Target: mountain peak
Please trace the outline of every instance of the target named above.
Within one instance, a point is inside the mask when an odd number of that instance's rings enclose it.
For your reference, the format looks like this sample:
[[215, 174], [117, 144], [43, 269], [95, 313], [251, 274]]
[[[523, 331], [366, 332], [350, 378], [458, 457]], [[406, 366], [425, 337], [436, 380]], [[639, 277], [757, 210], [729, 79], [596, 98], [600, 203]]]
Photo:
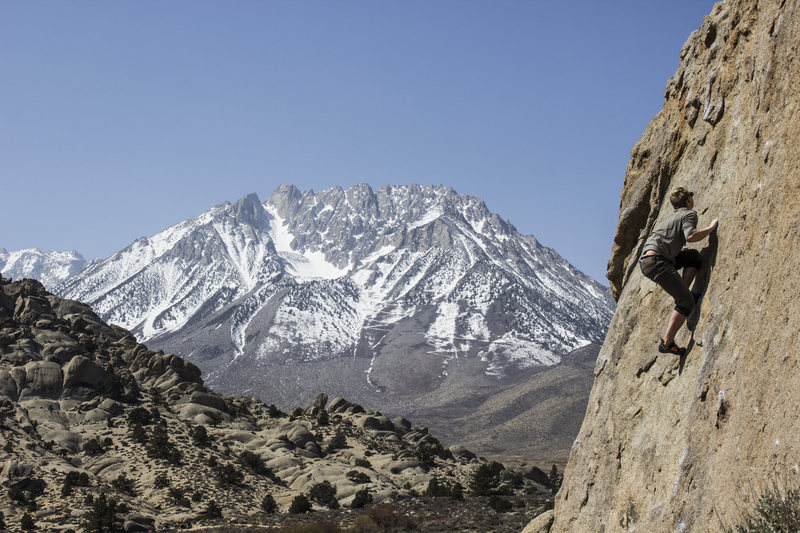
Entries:
[[263, 227], [268, 222], [268, 216], [259, 198], [256, 193], [249, 193], [241, 198], [230, 206], [230, 211], [235, 218], [242, 223], [250, 225], [259, 228]]

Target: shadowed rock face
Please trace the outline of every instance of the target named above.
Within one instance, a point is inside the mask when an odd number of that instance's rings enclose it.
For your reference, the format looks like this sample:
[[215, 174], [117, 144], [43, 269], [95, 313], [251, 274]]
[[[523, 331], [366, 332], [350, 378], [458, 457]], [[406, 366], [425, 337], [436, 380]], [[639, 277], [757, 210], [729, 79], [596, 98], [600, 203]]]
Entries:
[[[555, 505], [554, 531], [715, 531], [731, 527], [771, 479], [789, 480], [788, 486], [798, 486], [796, 461], [800, 450], [800, 422], [795, 413], [800, 397], [798, 358], [800, 307], [797, 303], [800, 209], [800, 92], [800, 63], [797, 59], [800, 40], [800, 6], [799, 2], [738, 0], [719, 3], [682, 49], [679, 70], [667, 83], [664, 108], [653, 120], [633, 150], [622, 193], [620, 215], [607, 276], [619, 305], [595, 367], [595, 380], [583, 426], [571, 452], [564, 483]], [[644, 239], [656, 223], [670, 213], [669, 191], [681, 185], [694, 191], [701, 227], [717, 216], [722, 220], [717, 235], [691, 246], [703, 250], [704, 264], [701, 280], [705, 293], [689, 324], [695, 327], [693, 337], [683, 328], [676, 341], [691, 348], [684, 359], [656, 353], [656, 343], [665, 326], [673, 302], [635, 267]]]

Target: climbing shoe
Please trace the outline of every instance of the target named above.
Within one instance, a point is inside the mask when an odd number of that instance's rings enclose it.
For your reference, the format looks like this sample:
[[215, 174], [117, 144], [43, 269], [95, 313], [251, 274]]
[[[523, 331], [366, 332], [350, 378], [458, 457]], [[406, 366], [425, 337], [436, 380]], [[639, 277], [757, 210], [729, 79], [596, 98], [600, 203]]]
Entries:
[[667, 347], [662, 340], [660, 343], [658, 348], [660, 353], [670, 353], [681, 356], [685, 355], [686, 351], [686, 348], [682, 348], [677, 346], [674, 341]]

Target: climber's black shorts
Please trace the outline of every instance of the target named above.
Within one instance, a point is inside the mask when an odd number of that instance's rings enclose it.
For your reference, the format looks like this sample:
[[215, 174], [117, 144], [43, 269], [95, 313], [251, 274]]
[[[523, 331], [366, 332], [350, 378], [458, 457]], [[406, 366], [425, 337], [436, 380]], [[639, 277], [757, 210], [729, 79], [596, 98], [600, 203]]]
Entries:
[[678, 270], [687, 267], [700, 268], [701, 264], [700, 252], [693, 250], [682, 250], [676, 257], [674, 265], [662, 256], [650, 256], [641, 258], [639, 262], [642, 273], [660, 286], [675, 299], [675, 310], [685, 316], [690, 315], [695, 303], [694, 298], [689, 289], [684, 283]]

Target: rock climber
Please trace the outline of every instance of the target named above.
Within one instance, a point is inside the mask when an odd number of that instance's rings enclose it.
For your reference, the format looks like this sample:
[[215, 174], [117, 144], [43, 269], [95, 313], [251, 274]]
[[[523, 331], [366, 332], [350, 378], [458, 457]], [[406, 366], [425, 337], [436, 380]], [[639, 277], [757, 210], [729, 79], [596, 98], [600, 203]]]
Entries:
[[[639, 263], [643, 274], [663, 288], [675, 301], [675, 306], [669, 320], [665, 334], [658, 347], [659, 352], [676, 354], [681, 356], [686, 353], [686, 348], [678, 347], [674, 341], [676, 333], [684, 323], [700, 296], [698, 292], [692, 293], [690, 287], [701, 264], [700, 253], [696, 250], [683, 247], [688, 242], [700, 242], [717, 228], [718, 219], [714, 219], [709, 226], [703, 229], [697, 229], [698, 216], [694, 209], [694, 193], [680, 187], [671, 192], [670, 201], [675, 211], [655, 227], [646, 240]], [[682, 275], [677, 271], [683, 269]]]

